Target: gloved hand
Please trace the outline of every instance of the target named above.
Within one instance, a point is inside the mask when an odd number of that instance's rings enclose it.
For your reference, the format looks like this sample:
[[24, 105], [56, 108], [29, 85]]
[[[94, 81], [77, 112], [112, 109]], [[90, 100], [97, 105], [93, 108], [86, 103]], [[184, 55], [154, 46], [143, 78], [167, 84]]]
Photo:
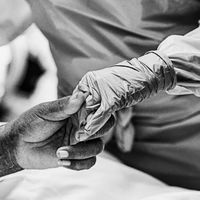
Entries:
[[157, 93], [162, 90], [164, 91], [172, 89], [176, 83], [176, 77], [175, 72], [169, 59], [163, 55], [156, 51], [157, 52], [150, 52], [143, 56], [138, 59], [133, 59], [129, 61], [125, 61], [118, 64], [112, 67], [103, 69], [97, 71], [89, 72], [83, 77], [78, 86], [79, 90], [84, 91], [89, 91], [90, 95], [86, 98], [86, 107], [89, 113], [86, 124], [83, 131], [78, 132], [76, 137], [78, 141], [82, 141], [87, 139], [96, 134], [99, 129], [102, 128], [114, 112], [121, 109], [132, 106]]
[[75, 91], [72, 96], [67, 97], [51, 102], [43, 103], [34, 107], [23, 114], [18, 118], [12, 122], [7, 123], [6, 125], [0, 127], [0, 176], [2, 176], [19, 170], [23, 168], [26, 169], [41, 169], [62, 166], [76, 170], [87, 169], [95, 164], [96, 156], [98, 154], [103, 150], [103, 144], [100, 138], [77, 144], [73, 146], [69, 146], [70, 142], [70, 137], [73, 137], [73, 133], [77, 131], [79, 127], [73, 121], [78, 124], [78, 115], [74, 114], [80, 109], [88, 94], [79, 91]]
[[114, 115], [115, 117], [115, 125], [107, 132], [109, 133], [104, 133], [104, 135], [102, 138], [105, 144], [107, 144], [110, 140], [114, 139], [115, 142], [119, 149], [123, 152], [129, 152], [131, 151], [134, 144], [135, 133], [135, 129], [132, 121], [133, 113], [133, 108], [131, 107], [117, 111]]
[[135, 131], [133, 121], [132, 123], [133, 112], [133, 108], [132, 107], [126, 108], [125, 108], [116, 112], [116, 124], [112, 131], [114, 132], [112, 133], [115, 138], [115, 140], [119, 149], [123, 152], [130, 152], [134, 144]]

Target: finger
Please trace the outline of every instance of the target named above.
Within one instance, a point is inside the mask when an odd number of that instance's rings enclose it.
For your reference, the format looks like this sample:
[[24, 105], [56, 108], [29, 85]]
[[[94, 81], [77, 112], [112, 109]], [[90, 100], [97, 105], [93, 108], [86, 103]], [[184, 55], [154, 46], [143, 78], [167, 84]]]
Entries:
[[115, 131], [116, 131], [115, 133], [117, 145], [122, 152], [130, 152], [132, 149], [134, 143], [135, 131], [134, 127], [132, 123], [130, 123], [125, 127], [123, 127], [119, 125], [117, 125]]
[[113, 125], [110, 129], [102, 138], [102, 139], [104, 143], [105, 144], [106, 144], [111, 140], [114, 135], [115, 129], [116, 129], [116, 125], [117, 121], [116, 112], [111, 115], [113, 115], [115, 120]]
[[88, 115], [86, 108], [85, 110], [85, 105], [83, 105], [79, 111], [79, 112], [73, 115], [69, 118], [69, 122], [70, 120], [72, 124], [72, 128], [71, 128], [69, 133], [68, 134], [69, 137], [67, 139], [69, 143], [64, 143], [67, 144], [63, 146], [65, 146], [74, 145], [78, 143], [79, 141], [76, 140], [76, 138], [77, 132], [82, 131], [80, 132], [84, 131], [84, 128], [86, 124], [87, 119], [89, 118], [91, 114]]
[[62, 144], [62, 146], [68, 146], [72, 143], [70, 141], [71, 135], [74, 135], [76, 131], [77, 131], [79, 127], [78, 128], [78, 123], [77, 114], [72, 115], [71, 117], [67, 119], [67, 124], [66, 122], [64, 126], [65, 128], [65, 132]]
[[93, 158], [90, 158], [82, 160], [59, 160], [58, 163], [59, 166], [65, 167], [69, 169], [78, 170], [76, 171], [82, 170], [89, 169], [93, 166], [95, 165], [96, 161], [96, 157], [91, 157]]
[[93, 106], [88, 107], [85, 102], [82, 107], [80, 109], [78, 113], [79, 121], [79, 126], [80, 128], [86, 125], [87, 120], [90, 119], [92, 112], [94, 113], [94, 110], [95, 112], [98, 108], [100, 104], [97, 104]]
[[89, 92], [89, 95], [87, 99], [86, 98], [86, 103], [88, 108], [93, 108], [93, 107], [97, 108], [99, 106], [101, 99], [101, 95], [100, 97], [99, 92], [98, 90], [94, 84], [95, 83], [91, 80], [95, 80], [96, 78], [93, 73], [94, 72], [88, 72], [82, 79], [79, 83], [78, 86], [78, 90], [84, 92]]
[[85, 126], [86, 124], [87, 118], [89, 114], [90, 114], [86, 108], [86, 104], [85, 102], [79, 111], [78, 114], [79, 122], [79, 126], [80, 128]]
[[67, 118], [71, 115], [77, 112], [85, 101], [88, 95], [88, 93], [84, 93], [80, 91], [75, 91], [72, 96], [65, 97], [51, 102], [43, 103], [39, 105], [35, 108], [37, 111], [36, 113], [40, 118], [51, 121], [58, 121], [63, 120]]
[[89, 92], [89, 87], [87, 83], [87, 79], [83, 77], [81, 81], [79, 83], [76, 89], [78, 89], [80, 91], [85, 92], [83, 93], [88, 92]]
[[81, 85], [80, 83], [77, 89], [77, 90], [81, 91], [85, 93], [85, 92], [89, 93], [89, 94], [86, 99], [86, 107], [88, 111], [95, 110], [99, 109], [97, 108], [100, 107], [100, 101], [101, 99], [96, 90], [92, 89], [90, 89], [82, 83]]
[[99, 109], [94, 113], [89, 121], [87, 121], [87, 123], [83, 130], [76, 133], [76, 137], [75, 135], [77, 141], [82, 141], [86, 140], [93, 135], [99, 131], [105, 124], [109, 119], [111, 116], [111, 112], [110, 114], [109, 108], [108, 110], [106, 105], [106, 107], [102, 105], [101, 105]]
[[111, 117], [109, 119], [102, 128], [98, 131], [97, 132], [97, 133], [88, 138], [88, 140], [92, 140], [98, 138], [100, 138], [109, 132], [110, 129], [114, 126], [115, 122], [115, 118], [112, 114]]
[[84, 142], [79, 143], [75, 145], [71, 146], [60, 147], [57, 151], [57, 157], [60, 159], [67, 159], [69, 160], [72, 159], [74, 160], [79, 159], [77, 160], [89, 158], [93, 157], [97, 155], [103, 151], [104, 145], [101, 139], [94, 139], [96, 140], [92, 140]]
[[86, 100], [86, 103], [87, 107], [86, 105], [87, 110], [90, 110], [88, 111], [93, 110], [91, 111], [96, 110], [100, 107], [100, 98], [97, 98], [96, 96], [96, 101], [94, 101], [94, 97], [91, 95], [89, 95]]
[[[98, 132], [87, 139], [90, 140], [91, 140], [102, 137], [103, 135], [107, 134], [110, 129], [114, 126], [115, 122], [115, 118], [112, 114], [111, 116], [104, 126], [98, 131], [96, 131]], [[82, 134], [84, 131], [84, 126], [82, 127], [80, 127], [79, 130], [73, 131], [73, 129], [70, 135], [70, 145], [74, 145], [78, 143], [79, 141], [75, 138], [79, 137], [76, 135]]]

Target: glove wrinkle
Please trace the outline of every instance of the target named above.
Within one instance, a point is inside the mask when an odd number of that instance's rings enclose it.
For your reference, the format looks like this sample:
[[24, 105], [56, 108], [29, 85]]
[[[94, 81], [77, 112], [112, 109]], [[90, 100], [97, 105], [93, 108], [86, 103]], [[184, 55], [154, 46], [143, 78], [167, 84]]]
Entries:
[[[79, 84], [80, 85], [85, 84], [92, 96], [93, 101], [93, 105], [100, 103], [100, 105], [97, 110], [90, 119], [87, 123], [85, 127], [85, 132], [87, 136], [95, 134], [106, 122], [114, 112], [122, 109], [128, 107], [132, 106], [156, 94], [161, 91], [167, 91], [171, 89], [175, 86], [176, 82], [176, 75], [171, 62], [167, 57], [156, 51], [157, 52], [149, 52], [143, 56], [137, 59], [136, 58], [126, 61], [124, 61], [112, 67], [87, 73], [82, 79]], [[87, 100], [86, 102], [86, 108], [87, 106]]]

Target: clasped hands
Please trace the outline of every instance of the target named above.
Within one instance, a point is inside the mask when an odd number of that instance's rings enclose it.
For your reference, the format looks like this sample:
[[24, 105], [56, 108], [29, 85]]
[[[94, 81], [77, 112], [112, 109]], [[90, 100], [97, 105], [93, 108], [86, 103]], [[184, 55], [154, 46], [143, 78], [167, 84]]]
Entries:
[[[80, 112], [84, 106], [84, 103], [89, 93], [85, 93], [75, 90], [71, 96], [66, 97], [50, 102], [40, 104], [36, 106], [24, 113], [15, 120], [6, 124], [3, 128], [1, 127], [2, 138], [4, 138], [2, 142], [4, 149], [8, 149], [7, 157], [12, 157], [12, 164], [19, 166], [23, 169], [43, 169], [61, 166], [76, 170], [88, 169], [94, 165], [96, 161], [96, 157], [103, 149], [104, 145], [100, 137], [95, 137], [86, 141], [80, 142], [76, 140], [76, 134], [80, 128], [80, 117], [84, 114]], [[114, 123], [114, 118], [103, 128], [99, 131], [100, 135], [108, 130]]]
[[52, 102], [43, 103], [34, 107], [23, 114], [17, 119], [12, 122], [7, 123], [2, 134], [6, 136], [5, 149], [9, 149], [9, 155], [15, 158], [14, 164], [26, 169], [42, 169], [61, 166], [77, 170], [88, 169], [94, 165], [96, 160], [96, 156], [102, 151], [104, 145], [101, 138], [115, 123], [115, 119], [112, 114], [121, 109], [132, 106], [145, 99], [161, 91], [172, 89], [176, 83], [176, 79], [175, 72], [171, 64], [155, 53], [150, 53], [138, 59], [134, 59], [120, 63], [112, 67], [97, 71], [87, 73], [81, 80], [71, 96], [62, 98]]

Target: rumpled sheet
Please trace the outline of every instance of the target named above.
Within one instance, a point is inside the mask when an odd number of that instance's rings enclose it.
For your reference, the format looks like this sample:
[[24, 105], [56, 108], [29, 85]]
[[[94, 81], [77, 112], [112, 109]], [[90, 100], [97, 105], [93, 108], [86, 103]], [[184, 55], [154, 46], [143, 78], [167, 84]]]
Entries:
[[99, 157], [96, 165], [91, 170], [81, 171], [79, 172], [61, 168], [45, 170], [25, 171], [14, 174], [0, 179], [0, 199], [3, 200], [113, 200], [132, 200], [130, 199], [139, 200], [200, 200], [200, 192], [174, 187], [170, 187], [150, 176], [144, 173], [107, 158], [103, 158]]

